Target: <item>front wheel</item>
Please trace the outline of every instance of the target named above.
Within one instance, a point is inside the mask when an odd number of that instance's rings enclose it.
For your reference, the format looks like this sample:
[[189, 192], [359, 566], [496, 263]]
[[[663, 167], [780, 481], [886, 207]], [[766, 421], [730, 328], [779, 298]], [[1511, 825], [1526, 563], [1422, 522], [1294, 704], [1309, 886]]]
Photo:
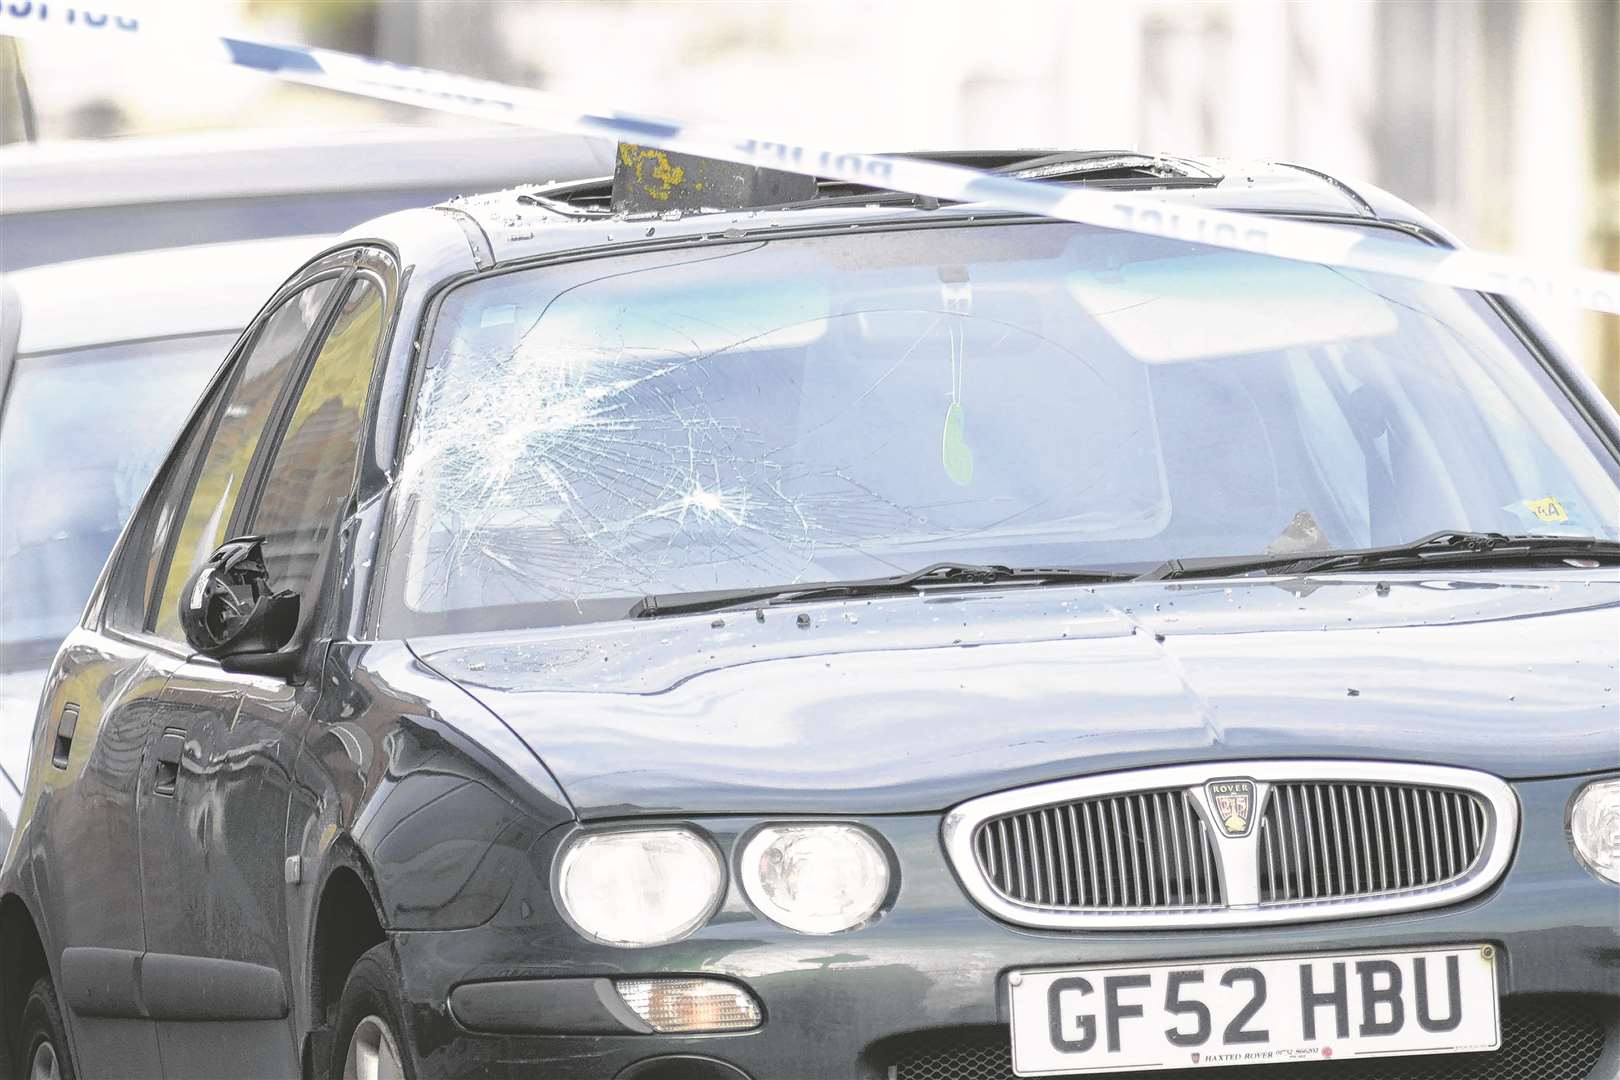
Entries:
[[332, 1040], [333, 1060], [328, 1075], [346, 1080], [415, 1080], [415, 1073], [404, 1050], [402, 1015], [399, 996], [399, 976], [389, 945], [385, 942], [370, 949], [356, 962], [345, 983], [338, 1006], [338, 1017]]
[[18, 1076], [24, 1080], [75, 1080], [76, 1072], [69, 1057], [61, 1011], [49, 978], [42, 975], [31, 987], [25, 999], [20, 1023], [15, 1066]]

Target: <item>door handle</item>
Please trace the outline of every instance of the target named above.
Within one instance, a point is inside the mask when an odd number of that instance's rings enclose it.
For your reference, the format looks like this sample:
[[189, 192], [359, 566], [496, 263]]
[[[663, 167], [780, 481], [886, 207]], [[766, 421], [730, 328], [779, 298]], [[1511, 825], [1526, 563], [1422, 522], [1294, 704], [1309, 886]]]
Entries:
[[71, 751], [71, 747], [79, 715], [79, 707], [74, 703], [65, 704], [58, 722], [52, 753], [52, 764], [59, 769], [66, 769]]
[[184, 731], [168, 730], [160, 737], [155, 751], [156, 769], [156, 777], [153, 786], [154, 794], [173, 797], [179, 777], [179, 770], [184, 744]]

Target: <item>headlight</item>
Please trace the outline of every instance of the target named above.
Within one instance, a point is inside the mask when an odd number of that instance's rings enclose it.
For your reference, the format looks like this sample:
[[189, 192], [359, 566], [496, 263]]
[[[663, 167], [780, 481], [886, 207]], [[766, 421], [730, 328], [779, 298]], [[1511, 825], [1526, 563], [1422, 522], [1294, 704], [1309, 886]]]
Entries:
[[560, 859], [557, 891], [563, 911], [588, 935], [607, 944], [630, 947], [662, 944], [682, 938], [704, 923], [720, 905], [725, 885], [724, 869], [714, 847], [687, 829], [643, 829], [581, 835], [569, 844]]
[[1576, 796], [1571, 808], [1570, 827], [1573, 846], [1580, 861], [1608, 881], [1620, 884], [1620, 779], [1588, 783]]
[[890, 863], [876, 841], [863, 830], [849, 825], [813, 825], [771, 826], [760, 829], [746, 844], [741, 859], [741, 882], [751, 901], [769, 918], [791, 929], [810, 934], [830, 934], [862, 925], [878, 911], [889, 891]]

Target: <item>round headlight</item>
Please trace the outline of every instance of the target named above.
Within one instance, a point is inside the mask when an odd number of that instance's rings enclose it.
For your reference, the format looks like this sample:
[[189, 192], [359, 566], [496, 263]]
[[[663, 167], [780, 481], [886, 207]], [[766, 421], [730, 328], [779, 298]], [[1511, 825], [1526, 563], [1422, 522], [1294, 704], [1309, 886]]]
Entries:
[[703, 924], [719, 906], [725, 886], [724, 868], [713, 846], [687, 829], [642, 829], [580, 835], [567, 846], [560, 859], [557, 890], [562, 908], [578, 928], [603, 943], [626, 947], [662, 944], [682, 938]]
[[1592, 782], [1580, 790], [1571, 806], [1570, 827], [1573, 846], [1578, 858], [1597, 874], [1611, 882], [1620, 884], [1620, 779]]
[[889, 891], [890, 863], [876, 841], [863, 830], [847, 824], [771, 826], [760, 829], [746, 844], [741, 859], [741, 880], [748, 897], [767, 917], [791, 929], [810, 934], [831, 934], [861, 925], [878, 911]]

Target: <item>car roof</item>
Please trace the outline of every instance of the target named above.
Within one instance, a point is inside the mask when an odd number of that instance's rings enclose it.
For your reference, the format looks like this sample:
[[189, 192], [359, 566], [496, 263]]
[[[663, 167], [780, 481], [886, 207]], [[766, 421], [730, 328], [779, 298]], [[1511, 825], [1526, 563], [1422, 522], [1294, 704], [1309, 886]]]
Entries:
[[14, 294], [21, 321], [17, 352], [22, 355], [144, 339], [218, 332], [239, 332], [286, 278], [327, 245], [329, 237], [305, 236], [182, 247], [96, 257], [27, 268], [4, 275], [4, 283]]
[[0, 148], [0, 169], [5, 175], [4, 215], [82, 208], [303, 194], [438, 187], [477, 192], [527, 179], [536, 183], [594, 174], [612, 167], [612, 145], [603, 141], [517, 128], [458, 127], [291, 129], [18, 144]]
[[[918, 224], [940, 217], [939, 202], [837, 181], [820, 180], [816, 198], [788, 206], [620, 216], [609, 211], [610, 177], [595, 180], [520, 187], [478, 196], [456, 198], [434, 209], [471, 219], [489, 240], [491, 261], [500, 264], [571, 250], [617, 246], [627, 242], [695, 236], [879, 221]], [[1408, 204], [1365, 182], [1341, 179], [1305, 166], [1275, 162], [1246, 162], [1151, 155], [1129, 152], [1024, 150], [923, 153], [915, 156], [1063, 183], [1152, 194], [1154, 198], [1216, 209], [1413, 225], [1449, 244], [1454, 242], [1437, 224]], [[379, 236], [379, 229], [368, 224], [350, 232], [349, 236]], [[957, 206], [955, 212], [1000, 213], [993, 207]], [[407, 211], [378, 221], [387, 224], [416, 212]]]

